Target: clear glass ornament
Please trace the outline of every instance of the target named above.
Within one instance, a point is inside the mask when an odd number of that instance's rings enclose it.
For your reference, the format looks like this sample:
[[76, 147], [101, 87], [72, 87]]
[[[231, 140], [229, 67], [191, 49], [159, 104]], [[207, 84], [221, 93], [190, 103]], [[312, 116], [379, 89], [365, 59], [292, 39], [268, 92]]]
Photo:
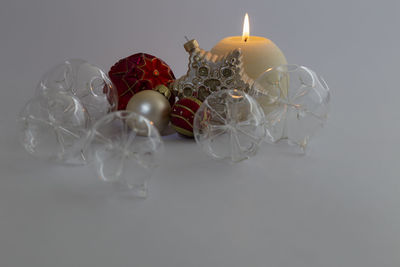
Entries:
[[21, 111], [19, 119], [21, 142], [25, 149], [34, 156], [68, 164], [86, 164], [86, 157], [83, 150], [85, 140], [88, 136], [91, 125], [99, 119], [117, 108], [117, 92], [105, 73], [100, 69], [80, 59], [71, 59], [53, 68], [46, 73], [38, 84], [35, 95]]
[[112, 182], [120, 188], [129, 189], [136, 197], [147, 197], [147, 192], [146, 181], [150, 178], [155, 169], [159, 164], [164, 151], [163, 144], [158, 131], [150, 120], [136, 113], [127, 111], [118, 111], [109, 114], [97, 121], [93, 126], [87, 145], [88, 154], [95, 167], [97, 173], [100, 178], [105, 181]]
[[36, 157], [68, 164], [81, 164], [85, 163], [85, 157], [82, 149], [87, 137], [87, 130], [89, 126], [89, 116], [86, 110], [77, 98], [63, 91], [52, 91], [44, 96], [32, 98], [25, 106], [20, 113], [18, 120], [20, 141], [24, 148], [31, 154]]
[[270, 69], [263, 73], [254, 83], [250, 93], [259, 103], [262, 107], [266, 116], [267, 141], [272, 142], [276, 142], [282, 139], [287, 139], [288, 143], [298, 145], [304, 153], [311, 136], [319, 129], [323, 126], [327, 119], [329, 111], [330, 94], [329, 89], [322, 77], [318, 76], [315, 72], [304, 66], [290, 65], [281, 65]]
[[99, 68], [81, 59], [69, 59], [48, 71], [42, 78], [37, 88], [36, 93], [37, 97], [43, 95], [52, 90], [64, 91], [69, 93], [76, 97], [86, 109], [90, 117], [92, 123], [99, 119], [110, 112], [116, 110], [118, 102], [118, 97], [116, 89], [111, 82], [106, 74]]
[[193, 125], [195, 140], [205, 152], [213, 158], [226, 160], [232, 162], [237, 162], [246, 159], [255, 154], [260, 144], [265, 138], [265, 117], [262, 109], [256, 100], [242, 91], [236, 90], [221, 90], [214, 93], [207, 97], [196, 113]]

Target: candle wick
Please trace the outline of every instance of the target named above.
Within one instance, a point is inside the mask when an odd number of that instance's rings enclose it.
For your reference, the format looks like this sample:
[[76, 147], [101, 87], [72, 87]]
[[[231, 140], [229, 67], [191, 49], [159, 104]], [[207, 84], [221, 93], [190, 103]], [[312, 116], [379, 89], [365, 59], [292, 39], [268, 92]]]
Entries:
[[245, 37], [244, 42], [247, 42], [248, 38], [249, 37]]
[[184, 37], [188, 43], [189, 40], [187, 36], [184, 36]]

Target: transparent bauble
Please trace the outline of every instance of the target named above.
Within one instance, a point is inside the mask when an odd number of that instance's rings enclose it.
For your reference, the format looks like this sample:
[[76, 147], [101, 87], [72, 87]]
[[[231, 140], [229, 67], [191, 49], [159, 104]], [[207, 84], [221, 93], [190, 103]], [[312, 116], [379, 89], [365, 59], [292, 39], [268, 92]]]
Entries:
[[262, 109], [255, 99], [243, 92], [238, 90], [221, 90], [214, 93], [207, 97], [196, 113], [193, 124], [195, 140], [207, 154], [216, 159], [221, 159], [233, 162], [237, 162], [246, 159], [255, 154], [261, 143], [265, 138], [265, 117]]
[[67, 92], [79, 99], [81, 103], [86, 109], [90, 117], [91, 122], [93, 123], [110, 112], [116, 110], [118, 102], [118, 97], [116, 89], [111, 82], [106, 74], [99, 68], [81, 59], [69, 59], [49, 70], [42, 78], [37, 87], [36, 94], [39, 97], [46, 94], [50, 91], [54, 90]]
[[304, 153], [310, 138], [315, 132], [323, 126], [327, 119], [329, 110], [330, 94], [329, 89], [324, 80], [313, 71], [306, 67], [294, 65], [281, 65], [270, 69], [261, 74], [254, 83], [250, 93], [259, 103], [262, 107], [266, 116], [267, 141], [272, 142], [276, 142], [282, 139], [287, 139], [290, 144], [294, 144], [300, 147]]
[[89, 117], [86, 110], [77, 98], [63, 91], [52, 91], [44, 96], [32, 98], [24, 107], [19, 115], [18, 121], [20, 141], [24, 148], [31, 154], [36, 157], [68, 164], [85, 164], [85, 158], [83, 149], [87, 136], [87, 130], [89, 126]]
[[146, 181], [150, 178], [156, 167], [160, 164], [164, 149], [160, 134], [151, 121], [136, 113], [127, 111], [117, 111], [109, 114], [97, 121], [93, 126], [87, 145], [87, 151], [99, 177], [105, 181], [112, 182], [120, 188], [124, 188], [130, 190], [134, 196], [141, 197], [146, 197], [147, 193]]

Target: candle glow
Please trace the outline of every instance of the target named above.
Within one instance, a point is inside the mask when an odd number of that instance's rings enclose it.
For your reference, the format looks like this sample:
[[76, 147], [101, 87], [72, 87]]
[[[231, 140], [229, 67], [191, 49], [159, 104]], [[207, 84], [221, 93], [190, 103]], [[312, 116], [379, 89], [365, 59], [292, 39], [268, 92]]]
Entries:
[[249, 26], [249, 18], [247, 13], [246, 12], [244, 19], [243, 28], [242, 39], [244, 42], [248, 42], [247, 41], [250, 35]]

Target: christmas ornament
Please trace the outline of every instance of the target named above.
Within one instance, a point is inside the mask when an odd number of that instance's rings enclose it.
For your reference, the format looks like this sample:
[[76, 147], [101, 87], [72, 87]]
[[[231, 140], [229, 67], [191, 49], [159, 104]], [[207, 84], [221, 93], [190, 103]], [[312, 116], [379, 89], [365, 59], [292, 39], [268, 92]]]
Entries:
[[36, 157], [52, 161], [68, 164], [84, 164], [86, 160], [82, 149], [85, 144], [90, 123], [89, 115], [87, 111], [82, 105], [78, 98], [64, 91], [52, 90], [43, 95], [32, 98], [25, 106], [19, 114], [18, 123], [19, 128], [20, 142], [27, 152]]
[[[267, 112], [266, 117], [267, 140], [271, 142], [275, 142], [282, 139], [288, 139], [289, 143], [298, 145], [304, 153], [310, 138], [317, 130], [323, 126], [326, 121], [329, 110], [330, 94], [329, 89], [324, 80], [313, 71], [303, 66], [291, 65], [282, 65], [268, 70], [257, 79], [252, 88], [251, 93]], [[282, 91], [282, 87], [287, 88], [287, 94], [278, 94]]]
[[[139, 53], [120, 60], [110, 69], [109, 74], [111, 80], [117, 88], [119, 100], [118, 110], [123, 110], [133, 95], [143, 90], [153, 90], [159, 85], [163, 85], [167, 86], [176, 78], [168, 65], [160, 59], [151, 55], [143, 53]], [[175, 99], [172, 96], [168, 99], [173, 103]]]
[[187, 74], [173, 82], [171, 86], [173, 93], [180, 98], [189, 97], [195, 97], [202, 101], [213, 92], [225, 89], [235, 89], [247, 92], [254, 81], [244, 72], [241, 53], [239, 48], [225, 55], [221, 56], [215, 55], [200, 48], [196, 40], [191, 40], [184, 44], [185, 50], [190, 54], [188, 70]]
[[194, 121], [194, 136], [196, 141], [207, 154], [213, 158], [218, 159], [223, 159], [232, 162], [237, 162], [246, 159], [255, 154], [261, 142], [264, 140], [266, 132], [265, 127], [265, 117], [262, 109], [255, 99], [242, 91], [236, 90], [221, 90], [210, 95], [203, 103], [196, 113]]
[[63, 91], [76, 97], [80, 103], [87, 111], [92, 123], [112, 111], [116, 110], [118, 98], [116, 89], [107, 76], [101, 69], [81, 59], [69, 59], [51, 69], [44, 75], [36, 89], [36, 96], [40, 97], [41, 95], [46, 94], [50, 91], [54, 90], [59, 91]]
[[169, 116], [171, 111], [171, 107], [169, 103], [165, 97], [161, 94], [155, 91], [151, 90], [145, 90], [136, 94], [131, 98], [126, 107], [126, 111], [132, 111], [144, 116], [152, 122], [157, 129], [161, 132], [165, 129], [169, 122]]
[[163, 151], [163, 143], [157, 130], [151, 121], [136, 113], [127, 111], [117, 111], [107, 115], [95, 123], [88, 142], [88, 155], [93, 161], [97, 173], [100, 178], [105, 181], [112, 182], [124, 189], [128, 189], [131, 195], [138, 197], [147, 197], [147, 188], [146, 183], [162, 159]]
[[199, 99], [191, 97], [181, 99], [177, 102], [175, 104], [172, 108], [170, 118], [172, 126], [177, 132], [185, 136], [189, 137], [193, 137], [193, 122], [196, 111], [197, 111], [202, 103]]

